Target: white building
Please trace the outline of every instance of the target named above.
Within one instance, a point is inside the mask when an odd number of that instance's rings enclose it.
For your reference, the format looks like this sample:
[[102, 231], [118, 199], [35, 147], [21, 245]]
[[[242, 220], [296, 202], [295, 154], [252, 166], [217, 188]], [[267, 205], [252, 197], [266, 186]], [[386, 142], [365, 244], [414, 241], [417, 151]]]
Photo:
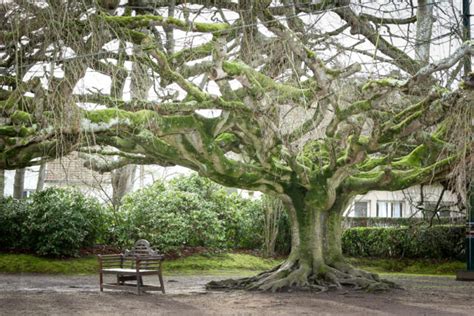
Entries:
[[455, 217], [460, 215], [457, 206], [457, 196], [453, 193], [447, 190], [443, 192], [443, 188], [438, 185], [424, 185], [422, 189], [420, 185], [416, 185], [405, 190], [391, 192], [387, 191], [371, 191], [364, 195], [360, 195], [356, 196], [346, 212], [347, 217], [380, 217], [385, 218], [418, 217], [423, 217], [423, 212], [419, 210], [421, 209], [426, 213], [432, 211], [438, 206], [438, 215], [441, 217]]

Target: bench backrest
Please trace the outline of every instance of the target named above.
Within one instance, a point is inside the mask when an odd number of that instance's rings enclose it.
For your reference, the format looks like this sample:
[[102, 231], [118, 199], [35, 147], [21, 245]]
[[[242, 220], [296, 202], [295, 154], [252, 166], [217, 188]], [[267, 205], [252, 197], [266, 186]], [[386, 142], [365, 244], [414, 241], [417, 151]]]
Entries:
[[128, 257], [143, 256], [155, 256], [159, 255], [156, 251], [151, 248], [150, 244], [147, 240], [141, 239], [136, 242], [131, 250], [125, 250], [124, 256]]

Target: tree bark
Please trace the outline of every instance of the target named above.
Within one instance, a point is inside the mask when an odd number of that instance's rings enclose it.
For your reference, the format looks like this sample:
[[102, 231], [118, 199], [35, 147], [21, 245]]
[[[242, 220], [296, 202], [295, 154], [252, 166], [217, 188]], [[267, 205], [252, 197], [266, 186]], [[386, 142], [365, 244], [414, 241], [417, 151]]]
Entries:
[[36, 187], [36, 191], [42, 191], [44, 187], [44, 184], [46, 176], [46, 163], [44, 162], [42, 163], [41, 163], [38, 175], [37, 185]]
[[284, 209], [283, 205], [280, 199], [272, 196], [266, 196], [263, 198], [264, 218], [264, 257], [272, 257], [275, 253], [275, 247], [276, 241], [278, 234], [278, 228], [279, 220]]
[[5, 170], [1, 169], [0, 172], [0, 197], [3, 197], [4, 195], [5, 179]]
[[13, 196], [16, 199], [22, 199], [23, 197], [24, 186], [25, 174], [26, 168], [21, 168], [23, 169], [17, 169], [15, 173], [14, 181], [14, 185]]
[[428, 64], [430, 55], [431, 37], [432, 33], [433, 19], [433, 0], [418, 0], [417, 19], [416, 38], [416, 42], [415, 49], [416, 59], [420, 61], [423, 66]]
[[133, 184], [133, 180], [135, 173], [136, 165], [130, 165], [123, 167], [116, 170], [112, 173], [112, 185], [113, 189], [112, 204], [114, 208], [118, 208], [121, 204], [122, 199], [125, 195], [131, 191]]

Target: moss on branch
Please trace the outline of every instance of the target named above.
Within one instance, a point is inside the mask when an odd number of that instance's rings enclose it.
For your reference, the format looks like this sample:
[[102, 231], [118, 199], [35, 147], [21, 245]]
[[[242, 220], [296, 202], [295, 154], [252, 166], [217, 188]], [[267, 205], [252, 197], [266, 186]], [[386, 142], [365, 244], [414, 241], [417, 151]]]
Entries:
[[211, 33], [215, 35], [223, 35], [227, 33], [230, 28], [230, 25], [226, 23], [203, 23], [199, 22], [193, 23], [186, 23], [185, 21], [172, 17], [165, 17], [157, 15], [147, 15], [125, 16], [118, 16], [102, 15], [102, 18], [107, 22], [114, 26], [126, 27], [131, 29], [158, 26], [171, 26], [186, 31], [200, 32]]
[[404, 83], [404, 81], [402, 81], [392, 78], [384, 78], [382, 79], [370, 80], [363, 85], [362, 90], [362, 91], [366, 91], [370, 89], [388, 87], [396, 88], [401, 87]]
[[33, 116], [29, 113], [23, 111], [17, 110], [18, 111], [14, 111], [10, 116], [10, 118], [13, 124], [31, 124], [33, 120]]
[[368, 110], [372, 109], [372, 104], [370, 100], [361, 100], [353, 103], [345, 109], [341, 110], [337, 110], [336, 114], [340, 120], [344, 120], [353, 115], [359, 114]]
[[275, 97], [277, 101], [281, 102], [291, 100], [301, 102], [302, 99], [307, 100], [311, 99], [314, 95], [316, 90], [316, 84], [315, 84], [303, 89], [284, 84], [278, 83], [271, 78], [242, 63], [225, 61], [223, 64], [223, 69], [228, 76], [235, 77], [244, 75], [251, 85], [249, 88], [255, 95], [260, 95], [269, 90], [273, 89], [279, 92]]

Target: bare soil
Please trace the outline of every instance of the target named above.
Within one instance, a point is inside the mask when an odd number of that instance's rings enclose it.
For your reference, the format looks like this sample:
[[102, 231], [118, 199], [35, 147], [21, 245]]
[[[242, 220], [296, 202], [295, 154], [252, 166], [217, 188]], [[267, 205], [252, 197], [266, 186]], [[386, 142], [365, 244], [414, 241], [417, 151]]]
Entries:
[[[375, 294], [361, 291], [341, 290], [322, 293], [299, 292], [283, 293], [270, 293], [235, 291], [225, 292], [206, 291], [204, 287], [207, 282], [225, 278], [221, 276], [165, 276], [166, 294], [154, 292], [138, 296], [131, 292], [107, 290], [100, 294], [98, 288], [98, 280], [96, 276], [62, 276], [19, 274], [0, 274], [0, 315], [226, 315], [385, 315], [474, 315], [474, 282], [465, 282], [455, 281], [453, 277], [443, 277], [392, 275], [384, 277], [401, 285], [404, 289]], [[154, 284], [156, 280], [145, 279], [145, 283]]]

